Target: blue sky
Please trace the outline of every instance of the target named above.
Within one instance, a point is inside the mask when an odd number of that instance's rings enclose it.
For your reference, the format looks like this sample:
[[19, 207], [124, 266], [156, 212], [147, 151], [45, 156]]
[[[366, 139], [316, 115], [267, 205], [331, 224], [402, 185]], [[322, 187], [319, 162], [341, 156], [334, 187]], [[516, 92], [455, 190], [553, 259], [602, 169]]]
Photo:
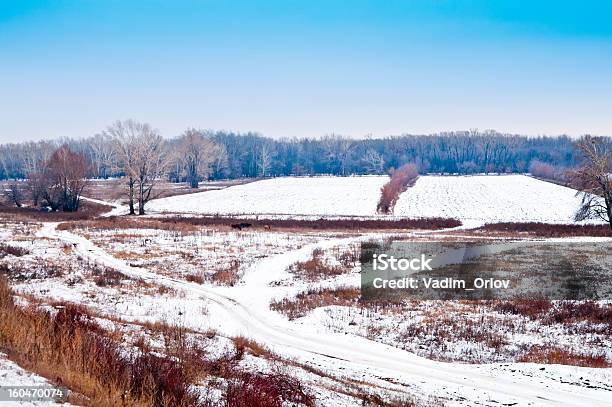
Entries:
[[94, 134], [116, 119], [132, 118], [149, 122], [170, 138], [188, 127], [260, 132], [275, 137], [321, 136], [332, 133], [354, 136], [420, 133], [475, 128], [534, 134], [612, 134], [612, 2], [604, 1], [334, 1], [160, 1], [54, 1], [0, 1], [0, 142], [59, 137], [80, 137]]

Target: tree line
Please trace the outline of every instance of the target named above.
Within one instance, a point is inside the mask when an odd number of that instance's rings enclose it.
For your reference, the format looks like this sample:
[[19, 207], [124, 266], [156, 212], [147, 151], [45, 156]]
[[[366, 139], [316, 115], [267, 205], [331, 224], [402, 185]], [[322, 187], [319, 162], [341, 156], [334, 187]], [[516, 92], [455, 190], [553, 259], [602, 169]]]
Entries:
[[6, 144], [0, 145], [0, 179], [25, 180], [26, 188], [16, 182], [9, 183], [3, 194], [19, 207], [26, 193], [34, 205], [52, 210], [77, 211], [87, 178], [121, 177], [131, 214], [145, 214], [145, 204], [153, 197], [153, 190], [161, 180], [167, 179], [173, 182], [187, 182], [193, 188], [198, 188], [201, 181], [213, 179], [299, 175], [401, 174], [395, 168], [411, 168], [410, 174], [427, 173], [459, 174], [532, 172], [536, 176], [566, 182], [576, 181], [576, 168], [585, 168], [585, 162], [593, 162], [594, 155], [585, 146], [598, 145], [597, 154], [603, 154], [599, 167], [588, 172], [592, 177], [596, 171], [600, 179], [590, 186], [582, 180], [581, 190], [596, 190], [595, 196], [604, 197], [604, 208], [592, 213], [588, 211], [597, 201], [586, 202], [583, 212], [590, 217], [597, 215], [609, 219], [612, 200], [610, 193], [610, 138], [583, 137], [577, 142], [566, 136], [550, 137], [530, 137], [475, 130], [424, 135], [409, 135], [381, 138], [352, 139], [334, 135], [321, 138], [284, 139], [276, 140], [253, 133], [239, 134], [228, 132], [216, 132], [190, 128], [177, 137], [165, 139], [149, 124], [127, 120], [115, 122], [98, 134], [84, 139], [70, 139]]
[[566, 136], [550, 137], [530, 137], [475, 130], [424, 135], [408, 135], [377, 138], [352, 139], [335, 135], [318, 138], [271, 139], [256, 133], [242, 133], [189, 129], [179, 137], [164, 139], [150, 125], [138, 124], [147, 128], [129, 129], [129, 120], [113, 124], [99, 134], [87, 138], [5, 144], [0, 145], [0, 179], [24, 179], [57, 148], [66, 144], [72, 151], [84, 154], [91, 164], [87, 175], [92, 178], [105, 178], [125, 175], [125, 169], [120, 162], [125, 159], [126, 149], [117, 148], [116, 141], [123, 133], [144, 132], [153, 134], [168, 159], [165, 175], [173, 182], [188, 182], [195, 188], [200, 180], [251, 177], [328, 174], [332, 175], [369, 174], [384, 174], [407, 163], [415, 163], [421, 173], [454, 173], [463, 174], [486, 173], [528, 173], [535, 163], [550, 165], [558, 171], [576, 166], [578, 155], [572, 139]]

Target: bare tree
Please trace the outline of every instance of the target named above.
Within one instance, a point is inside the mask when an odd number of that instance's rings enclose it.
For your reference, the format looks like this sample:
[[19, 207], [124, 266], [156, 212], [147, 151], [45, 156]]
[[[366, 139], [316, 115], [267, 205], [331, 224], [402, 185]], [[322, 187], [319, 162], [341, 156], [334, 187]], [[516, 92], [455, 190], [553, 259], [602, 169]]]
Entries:
[[39, 186], [41, 190], [42, 197], [46, 204], [54, 210], [61, 209], [66, 212], [73, 212], [79, 210], [81, 195], [87, 184], [86, 176], [89, 170], [89, 164], [87, 159], [84, 154], [73, 152], [66, 144], [55, 151], [45, 163], [39, 176], [40, 181]]
[[24, 196], [22, 188], [18, 181], [12, 181], [8, 186], [6, 192], [6, 196], [9, 202], [20, 208], [23, 204]]
[[229, 167], [228, 156], [227, 150], [224, 145], [218, 144], [214, 144], [214, 148], [215, 152], [212, 154], [213, 160], [211, 166], [212, 173], [214, 177], [219, 178], [225, 177], [227, 175], [227, 171]]
[[109, 177], [111, 170], [114, 165], [116, 151], [113, 147], [113, 139], [107, 134], [97, 134], [86, 140], [91, 159], [93, 174], [95, 177], [107, 179]]
[[117, 121], [106, 130], [106, 134], [113, 137], [117, 164], [120, 170], [125, 175], [127, 182], [128, 196], [130, 215], [135, 214], [135, 202], [138, 201], [138, 211], [139, 215], [145, 214], [145, 204], [151, 199], [154, 188], [164, 173], [167, 164], [163, 138], [148, 124], [130, 120]]
[[612, 229], [612, 150], [610, 140], [599, 137], [593, 137], [586, 135], [577, 142], [577, 147], [584, 157], [584, 160], [580, 168], [574, 172], [573, 177], [574, 185], [581, 191], [577, 193], [582, 195], [582, 199], [581, 204], [575, 215], [575, 220], [599, 219], [609, 223]]
[[187, 129], [179, 140], [178, 159], [184, 169], [187, 180], [192, 188], [198, 188], [200, 181], [206, 179], [210, 174], [212, 166], [219, 152], [217, 145], [205, 136], [203, 132], [195, 129]]
[[152, 197], [152, 193], [156, 185], [160, 181], [166, 170], [168, 162], [163, 139], [156, 130], [152, 130], [146, 125], [148, 131], [137, 139], [136, 161], [135, 166], [132, 171], [135, 176], [138, 202], [138, 215], [145, 215], [145, 205]]
[[368, 149], [365, 153], [362, 160], [366, 169], [368, 173], [373, 174], [382, 174], [383, 172], [385, 162], [383, 156], [373, 149]]
[[258, 159], [258, 164], [259, 173], [262, 177], [266, 177], [270, 168], [271, 168], [272, 160], [270, 148], [265, 142], [261, 147]]
[[130, 119], [125, 121], [117, 121], [107, 128], [104, 134], [112, 138], [113, 142], [113, 148], [116, 159], [117, 170], [121, 172], [126, 178], [127, 195], [130, 215], [135, 215], [135, 195], [136, 173], [137, 150], [138, 140], [148, 134], [150, 130], [148, 125], [138, 123]]

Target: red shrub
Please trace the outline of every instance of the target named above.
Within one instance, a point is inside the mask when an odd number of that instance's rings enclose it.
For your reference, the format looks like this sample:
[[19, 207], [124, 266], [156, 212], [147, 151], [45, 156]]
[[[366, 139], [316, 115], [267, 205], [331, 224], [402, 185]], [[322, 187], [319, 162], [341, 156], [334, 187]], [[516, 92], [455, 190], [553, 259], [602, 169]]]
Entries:
[[243, 373], [237, 378], [233, 380], [229, 383], [225, 397], [225, 405], [228, 407], [279, 407], [298, 404], [310, 407], [315, 407], [315, 399], [305, 391], [301, 383], [296, 379], [285, 375], [277, 374]]
[[380, 199], [377, 208], [378, 212], [381, 213], [387, 214], [391, 213], [400, 194], [405, 191], [408, 187], [413, 186], [418, 177], [418, 170], [416, 165], [410, 163], [404, 165], [398, 169], [392, 171], [390, 180], [382, 187]]

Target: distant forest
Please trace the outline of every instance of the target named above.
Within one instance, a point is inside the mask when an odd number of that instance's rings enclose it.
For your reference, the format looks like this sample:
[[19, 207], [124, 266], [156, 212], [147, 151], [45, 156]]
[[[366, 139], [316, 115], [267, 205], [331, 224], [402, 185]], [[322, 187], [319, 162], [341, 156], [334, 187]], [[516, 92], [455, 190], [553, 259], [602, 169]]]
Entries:
[[[528, 173], [535, 163], [544, 164], [560, 173], [576, 165], [579, 156], [574, 145], [574, 140], [566, 136], [548, 137], [532, 137], [504, 134], [493, 131], [473, 131], [451, 132], [428, 135], [406, 135], [377, 138], [352, 139], [339, 136], [328, 136], [320, 138], [285, 139], [272, 139], [256, 133], [242, 133], [203, 131], [203, 135], [218, 147], [211, 151], [210, 166], [206, 179], [217, 179], [270, 176], [333, 174], [338, 175], [365, 174], [384, 174], [406, 163], [415, 163], [420, 173], [454, 173], [463, 174], [486, 173]], [[91, 161], [90, 177], [102, 178], [122, 175], [121, 169], [114, 161], [113, 139], [107, 133], [86, 138], [6, 144], [0, 145], [0, 179], [25, 179], [32, 168], [60, 145], [68, 145], [71, 150], [84, 154]], [[179, 138], [165, 140], [165, 147], [170, 157], [180, 147]], [[166, 174], [172, 181], [180, 181], [184, 178], [178, 163], [173, 173], [171, 164]]]

